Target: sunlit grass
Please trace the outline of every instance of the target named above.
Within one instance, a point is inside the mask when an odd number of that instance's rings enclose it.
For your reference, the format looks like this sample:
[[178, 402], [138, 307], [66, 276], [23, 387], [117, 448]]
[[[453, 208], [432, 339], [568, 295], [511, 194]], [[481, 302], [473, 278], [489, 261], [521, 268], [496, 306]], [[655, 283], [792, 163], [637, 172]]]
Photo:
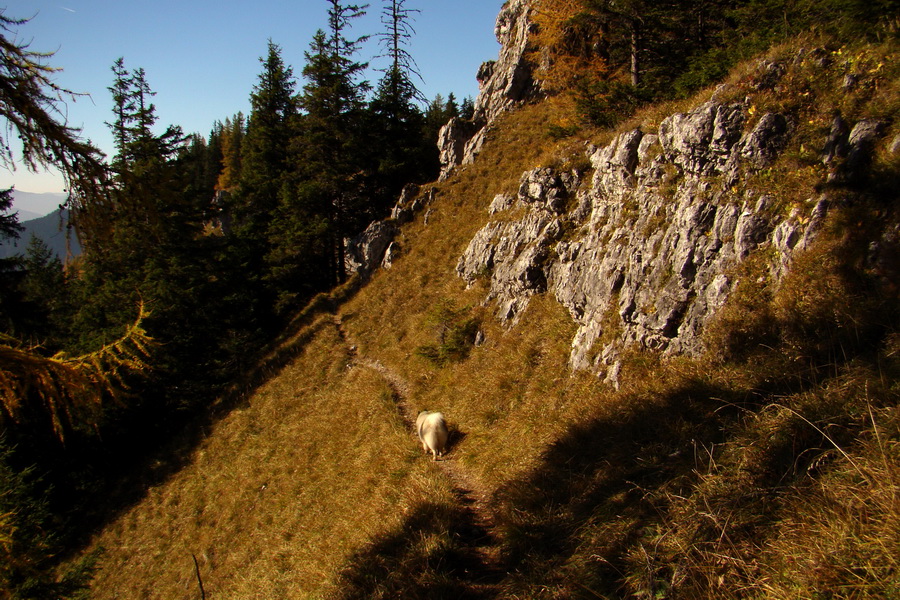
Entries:
[[[423, 456], [400, 407], [444, 411], [455, 437], [448, 456], [486, 495], [485, 502], [508, 573], [493, 594], [505, 598], [889, 598], [900, 593], [896, 550], [900, 537], [900, 422], [897, 411], [900, 350], [896, 337], [898, 264], [869, 261], [870, 241], [896, 245], [897, 212], [897, 160], [880, 141], [874, 161], [885, 182], [874, 192], [839, 189], [820, 240], [798, 256], [777, 287], [769, 276], [770, 251], [764, 248], [731, 273], [737, 289], [705, 333], [706, 354], [696, 359], [668, 358], [636, 350], [626, 353], [618, 391], [589, 373], [572, 373], [567, 365], [575, 322], [549, 294], [534, 296], [514, 327], [500, 325], [482, 279], [468, 289], [454, 269], [470, 238], [491, 219], [486, 210], [496, 193], [516, 193], [522, 172], [541, 166], [583, 164], [584, 142], [605, 143], [617, 132], [587, 129], [556, 142], [546, 132], [560, 106], [549, 102], [530, 105], [500, 118], [475, 164], [461, 167], [435, 190], [435, 202], [401, 230], [399, 258], [361, 287], [319, 297], [303, 312], [263, 364], [263, 384], [214, 425], [185, 468], [153, 489], [94, 541], [107, 549], [94, 588], [96, 597], [199, 597], [192, 556], [196, 556], [209, 597], [262, 598], [464, 597], [475, 588], [466, 578], [459, 530], [467, 518], [444, 470]], [[719, 99], [741, 101], [750, 93], [757, 110], [789, 110], [798, 127], [783, 158], [746, 184], [774, 194], [785, 212], [818, 193], [823, 174], [816, 165], [827, 113], [837, 106], [854, 119], [891, 110], [900, 94], [891, 54], [883, 47], [856, 48], [857, 64], [876, 70], [873, 87], [842, 95], [831, 91], [819, 105], [794, 98], [811, 84], [818, 94], [840, 84], [842, 62], [823, 70], [792, 62], [784, 90], [752, 90], [753, 64], [740, 65]], [[484, 341], [445, 361], [431, 361], [416, 350], [438, 342], [435, 316], [447, 307], [478, 324]], [[663, 117], [711, 98], [714, 88], [687, 100], [642, 109], [618, 129], [655, 129]], [[353, 359], [373, 359], [404, 384], [402, 399], [383, 374]], [[773, 50], [772, 58], [791, 58], [810, 40]]]

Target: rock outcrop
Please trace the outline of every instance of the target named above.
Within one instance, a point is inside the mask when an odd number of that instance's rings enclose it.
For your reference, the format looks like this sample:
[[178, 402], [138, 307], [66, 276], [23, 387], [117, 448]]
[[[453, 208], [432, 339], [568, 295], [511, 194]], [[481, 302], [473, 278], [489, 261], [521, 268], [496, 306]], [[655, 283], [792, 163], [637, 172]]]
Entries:
[[533, 26], [530, 16], [532, 9], [530, 0], [509, 0], [500, 11], [495, 26], [495, 34], [502, 47], [497, 60], [483, 63], [478, 72], [479, 93], [475, 102], [474, 115], [471, 121], [455, 118], [442, 128], [439, 135], [439, 144], [441, 167], [440, 181], [446, 179], [454, 167], [463, 164], [470, 164], [483, 146], [488, 130], [497, 116], [522, 102], [539, 94], [540, 90], [532, 77], [532, 69], [525, 57], [529, 47], [529, 34]]
[[398, 231], [397, 223], [392, 219], [372, 222], [359, 236], [345, 240], [345, 268], [348, 273], [356, 273], [366, 277], [382, 264], [387, 249], [392, 242]]
[[[473, 238], [457, 264], [458, 275], [470, 283], [484, 276], [491, 281], [486, 303], [496, 303], [498, 317], [513, 327], [534, 293], [552, 293], [578, 325], [569, 359], [572, 369], [593, 369], [615, 382], [623, 349], [635, 345], [668, 354], [700, 352], [700, 332], [735, 287], [735, 267], [761, 246], [771, 249], [768, 277], [777, 282], [784, 275], [794, 252], [811, 244], [829, 208], [825, 196], [815, 196], [786, 215], [775, 209], [779, 200], [766, 192], [734, 185], [751, 173], [770, 165], [784, 148], [794, 127], [789, 117], [769, 112], [750, 125], [749, 107], [745, 104], [708, 102], [689, 112], [665, 118], [656, 132], [630, 131], [618, 135], [609, 145], [585, 150], [594, 171], [589, 181], [582, 172], [540, 168], [523, 173], [517, 194], [494, 197], [488, 212], [503, 217], [484, 226]], [[877, 127], [863, 122], [847, 129], [844, 156], [871, 143]]]
[[417, 184], [408, 184], [404, 188], [388, 219], [373, 222], [360, 234], [352, 238], [345, 239], [345, 269], [348, 274], [359, 274], [366, 277], [379, 267], [390, 268], [393, 261], [400, 253], [400, 246], [394, 240], [399, 231], [399, 226], [413, 220], [415, 215], [433, 202], [435, 193], [433, 187], [422, 193]]

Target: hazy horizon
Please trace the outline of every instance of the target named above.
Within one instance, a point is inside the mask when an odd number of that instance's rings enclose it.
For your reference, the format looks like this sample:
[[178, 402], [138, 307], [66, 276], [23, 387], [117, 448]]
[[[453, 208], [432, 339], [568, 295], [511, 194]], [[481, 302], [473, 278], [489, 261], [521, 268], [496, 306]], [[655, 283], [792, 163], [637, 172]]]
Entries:
[[55, 211], [66, 198], [67, 194], [63, 192], [36, 192], [21, 190], [18, 187], [13, 189], [13, 204], [11, 212], [19, 212], [19, 222], [22, 222], [45, 216]]

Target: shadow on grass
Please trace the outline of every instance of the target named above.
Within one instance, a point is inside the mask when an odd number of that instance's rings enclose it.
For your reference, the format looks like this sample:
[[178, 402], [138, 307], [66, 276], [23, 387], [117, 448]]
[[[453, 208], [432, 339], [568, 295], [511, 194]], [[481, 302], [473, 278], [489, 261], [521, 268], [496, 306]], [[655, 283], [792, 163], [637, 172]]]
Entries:
[[450, 453], [465, 440], [469, 433], [460, 430], [456, 424], [451, 424], [449, 428], [449, 433], [446, 448], [446, 453]]
[[429, 503], [417, 506], [398, 530], [380, 538], [351, 557], [340, 576], [341, 589], [333, 598], [341, 600], [411, 598], [430, 600], [482, 599], [495, 597], [494, 585], [501, 574], [485, 566], [477, 551], [478, 547], [489, 542], [489, 535], [474, 522], [472, 511], [466, 506]]
[[[798, 457], [821, 449], [826, 441], [816, 430], [787, 420], [755, 442], [747, 438], [748, 419], [766, 405], [757, 386], [730, 388], [698, 375], [675, 380], [665, 392], [627, 393], [604, 407], [603, 412], [572, 427], [546, 450], [538, 467], [523, 478], [509, 482], [495, 493], [492, 534], [477, 527], [478, 520], [463, 500], [455, 507], [428, 505], [419, 507], [399, 531], [376, 542], [352, 558], [344, 571], [341, 600], [361, 598], [617, 598], [636, 593], [664, 593], [683, 557], [667, 555], [658, 545], [674, 525], [700, 549], [719, 546], [725, 533], [717, 516], [727, 515], [728, 536], [755, 544], [777, 517], [781, 502], [779, 491], [795, 477], [806, 472]], [[500, 542], [502, 572], [478, 561], [473, 546], [495, 544]], [[741, 456], [746, 445], [761, 446], [746, 463], [719, 465], [726, 451]], [[731, 469], [715, 486], [703, 489], [706, 478], [720, 468]], [[764, 396], [779, 395], [771, 382]], [[478, 587], [479, 577], [485, 577], [490, 586]], [[796, 386], [792, 379], [780, 383], [785, 388]], [[703, 510], [714, 516], [702, 518]]]
[[495, 497], [500, 510], [497, 519], [508, 561], [514, 574], [503, 585], [511, 597], [570, 598], [616, 598], [623, 594], [630, 552], [659, 524], [667, 522], [672, 498], [687, 496], [715, 446], [726, 442], [729, 426], [744, 413], [741, 395], [697, 379], [684, 381], [666, 393], [622, 398], [600, 416], [575, 426], [545, 452], [541, 466], [527, 476], [503, 486]]

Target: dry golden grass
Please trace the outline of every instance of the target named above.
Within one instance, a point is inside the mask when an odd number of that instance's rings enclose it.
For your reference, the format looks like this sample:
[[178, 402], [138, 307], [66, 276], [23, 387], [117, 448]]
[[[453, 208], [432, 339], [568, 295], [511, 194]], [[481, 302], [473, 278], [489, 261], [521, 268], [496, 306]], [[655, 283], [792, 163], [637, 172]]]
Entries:
[[[269, 380], [213, 426], [188, 465], [110, 525], [94, 542], [107, 548], [95, 586], [96, 597], [171, 598], [200, 596], [191, 555], [196, 555], [208, 597], [215, 598], [888, 598], [900, 594], [896, 549], [900, 536], [900, 418], [900, 340], [888, 335], [898, 324], [894, 266], [864, 267], [869, 238], [900, 220], [893, 191], [855, 198], [855, 204], [834, 209], [822, 241], [809, 250], [780, 289], [769, 288], [762, 252], [731, 275], [743, 281], [708, 335], [709, 357], [671, 360], [634, 351], [623, 368], [617, 393], [589, 374], [569, 372], [567, 362], [575, 324], [550, 296], [534, 296], [515, 327], [503, 328], [485, 305], [484, 281], [467, 288], [454, 269], [470, 238], [490, 219], [487, 208], [496, 193], [515, 193], [524, 170], [579, 160], [585, 138], [600, 144], [616, 132], [583, 130], [584, 139], [553, 143], [545, 131], [559, 107], [541, 102], [504, 116], [493, 130], [478, 160], [436, 186], [435, 204], [402, 229], [400, 258], [353, 294], [351, 288], [317, 298], [263, 364]], [[433, 315], [443, 305], [479, 322], [485, 340], [463, 360], [438, 366], [416, 351], [438, 340]], [[399, 403], [411, 414], [421, 409], [443, 410], [456, 434], [447, 469], [424, 458]], [[479, 586], [473, 554], [461, 540], [472, 535], [474, 509], [486, 516], [508, 572], [490, 589]], [[640, 125], [651, 132], [665, 113], [691, 108], [688, 102], [641, 110], [621, 130]], [[459, 474], [482, 500], [472, 510], [459, 490]], [[817, 175], [807, 174], [789, 183], [812, 193]], [[880, 147], [877, 159], [896, 180], [896, 167]], [[709, 89], [691, 101], [708, 100]]]
[[448, 500], [449, 488], [434, 478], [432, 465], [421, 460], [406, 425], [399, 419], [390, 389], [376, 373], [362, 368], [350, 368], [334, 327], [324, 328], [291, 365], [215, 426], [205, 443], [197, 449], [190, 465], [164, 484], [147, 491], [146, 498], [95, 539], [95, 544], [106, 548], [93, 589], [97, 598], [115, 597], [148, 598], [194, 597], [199, 591], [191, 556], [196, 555], [208, 597], [246, 598], [317, 597], [325, 594], [349, 556], [376, 536], [397, 526], [411, 508], [424, 500], [437, 503]]

